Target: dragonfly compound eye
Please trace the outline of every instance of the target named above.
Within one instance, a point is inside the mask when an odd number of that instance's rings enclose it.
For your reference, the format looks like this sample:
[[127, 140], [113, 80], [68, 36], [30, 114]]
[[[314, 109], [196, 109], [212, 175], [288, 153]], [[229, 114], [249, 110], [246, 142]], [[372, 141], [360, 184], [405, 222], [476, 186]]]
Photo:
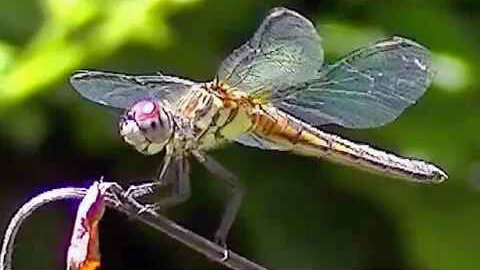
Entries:
[[130, 113], [134, 115], [134, 122], [138, 127], [139, 131], [145, 136], [148, 141], [155, 143], [162, 143], [170, 137], [172, 131], [171, 130], [170, 119], [168, 114], [159, 102], [154, 101], [150, 100], [145, 100], [137, 103], [130, 109]]

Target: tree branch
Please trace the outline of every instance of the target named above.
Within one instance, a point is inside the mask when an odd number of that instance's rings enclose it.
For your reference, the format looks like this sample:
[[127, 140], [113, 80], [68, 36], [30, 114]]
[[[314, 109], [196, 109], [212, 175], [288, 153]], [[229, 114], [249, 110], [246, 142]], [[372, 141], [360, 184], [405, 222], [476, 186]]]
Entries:
[[[154, 211], [146, 210], [145, 206], [130, 198], [123, 196], [123, 189], [119, 186], [115, 186], [115, 190], [107, 195], [106, 201], [108, 206], [126, 214], [130, 218], [136, 219], [164, 233], [191, 248], [201, 253], [210, 259], [232, 269], [240, 269], [265, 270], [266, 268], [255, 263], [229, 250], [228, 258], [223, 260], [225, 249], [209, 240], [190, 231]], [[15, 237], [23, 221], [27, 218], [39, 207], [50, 202], [67, 199], [80, 199], [85, 196], [87, 189], [83, 188], [60, 188], [45, 192], [33, 198], [22, 206], [16, 213], [11, 220], [4, 235], [0, 256], [0, 269], [10, 270], [12, 263], [12, 257]]]

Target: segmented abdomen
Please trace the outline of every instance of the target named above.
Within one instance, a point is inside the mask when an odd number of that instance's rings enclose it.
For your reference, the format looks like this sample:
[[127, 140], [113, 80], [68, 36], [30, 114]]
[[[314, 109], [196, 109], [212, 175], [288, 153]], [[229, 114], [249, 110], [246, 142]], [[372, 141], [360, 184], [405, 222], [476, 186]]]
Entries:
[[356, 166], [360, 168], [375, 172], [382, 173], [416, 182], [427, 183], [439, 183], [447, 179], [447, 175], [440, 169], [434, 165], [420, 160], [409, 159], [375, 149], [365, 144], [359, 144], [342, 138], [336, 135], [322, 131], [276, 109], [271, 107], [267, 108], [255, 115], [255, 121], [252, 131], [260, 137], [282, 146], [285, 150], [289, 150], [299, 154], [310, 156], [326, 158], [333, 161]]

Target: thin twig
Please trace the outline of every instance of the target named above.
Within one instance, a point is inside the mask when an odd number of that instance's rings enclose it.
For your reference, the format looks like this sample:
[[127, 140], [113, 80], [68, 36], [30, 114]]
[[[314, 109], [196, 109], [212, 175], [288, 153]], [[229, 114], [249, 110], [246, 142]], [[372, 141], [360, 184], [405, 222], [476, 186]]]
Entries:
[[[251, 261], [231, 251], [228, 251], [228, 258], [224, 260], [225, 249], [211, 241], [179, 225], [154, 211], [142, 211], [146, 208], [144, 206], [129, 198], [122, 198], [129, 201], [126, 203], [122, 203], [117, 209], [122, 212], [139, 220], [161, 231], [180, 242], [193, 249], [205, 255], [210, 259], [220, 263], [232, 269], [240, 269], [265, 270], [268, 269]], [[138, 216], [139, 211], [143, 212]]]
[[[121, 190], [117, 190], [115, 193], [110, 193], [106, 200], [108, 206], [126, 214], [128, 217], [136, 219], [144, 223], [149, 225], [191, 248], [203, 254], [210, 259], [216, 261], [225, 266], [236, 270], [240, 269], [265, 270], [266, 268], [255, 263], [231, 251], [229, 251], [227, 260], [222, 260], [224, 256], [224, 248], [203, 237], [196, 234], [180, 226], [179, 225], [154, 211], [145, 210], [145, 206], [127, 197], [122, 196]], [[45, 192], [33, 198], [20, 208], [11, 220], [5, 234], [0, 255], [0, 269], [10, 270], [11, 268], [13, 249], [15, 237], [22, 223], [34, 210], [47, 203], [59, 200], [70, 199], [80, 199], [85, 196], [87, 189], [83, 188], [60, 188]]]

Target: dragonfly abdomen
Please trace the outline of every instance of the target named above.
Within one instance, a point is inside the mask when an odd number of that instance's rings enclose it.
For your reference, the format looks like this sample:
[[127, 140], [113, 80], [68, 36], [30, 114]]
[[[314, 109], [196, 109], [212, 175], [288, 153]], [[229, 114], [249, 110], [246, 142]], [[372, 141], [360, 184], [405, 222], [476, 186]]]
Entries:
[[440, 169], [432, 164], [419, 160], [410, 159], [402, 157], [376, 149], [364, 144], [359, 144], [342, 138], [336, 135], [327, 133], [311, 126], [280, 111], [271, 109], [268, 113], [257, 117], [254, 132], [263, 138], [283, 146], [284, 150], [289, 150], [298, 154], [309, 156], [326, 158], [332, 161], [354, 166], [374, 172], [386, 174], [391, 176], [416, 182], [427, 183], [440, 183], [447, 179], [447, 175]]
[[[331, 160], [349, 165], [354, 165], [360, 168], [379, 173], [385, 173], [391, 176], [402, 178], [416, 182], [427, 183], [439, 183], [444, 181], [448, 177], [443, 171], [434, 165], [420, 160], [409, 159], [379, 150], [373, 148], [364, 144], [358, 144], [342, 138], [338, 136], [326, 133], [311, 127], [304, 134], [304, 139], [300, 142], [308, 147], [319, 147], [321, 155]], [[325, 152], [325, 143], [328, 149]], [[309, 143], [305, 145], [304, 141]]]

